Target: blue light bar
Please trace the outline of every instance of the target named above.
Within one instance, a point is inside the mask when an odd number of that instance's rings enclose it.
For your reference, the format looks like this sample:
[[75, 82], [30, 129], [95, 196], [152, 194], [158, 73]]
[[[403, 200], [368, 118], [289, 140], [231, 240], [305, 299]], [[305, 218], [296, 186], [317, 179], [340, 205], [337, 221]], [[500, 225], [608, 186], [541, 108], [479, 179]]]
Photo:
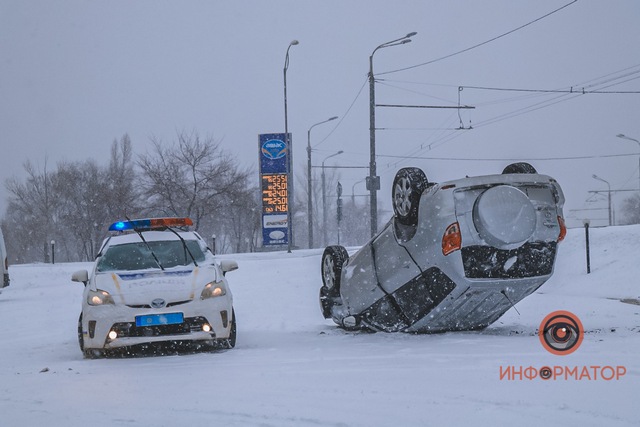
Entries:
[[139, 219], [127, 221], [119, 221], [111, 224], [108, 230], [111, 231], [143, 230], [162, 229], [170, 227], [184, 227], [193, 225], [192, 219], [185, 217], [180, 218], [174, 217], [170, 217], [168, 218], [161, 218]]

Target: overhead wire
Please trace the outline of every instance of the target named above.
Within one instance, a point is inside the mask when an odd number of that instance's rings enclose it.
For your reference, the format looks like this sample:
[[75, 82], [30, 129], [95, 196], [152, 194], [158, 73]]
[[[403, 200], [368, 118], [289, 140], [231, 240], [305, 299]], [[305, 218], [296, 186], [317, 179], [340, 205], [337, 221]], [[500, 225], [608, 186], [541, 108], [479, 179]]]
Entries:
[[568, 7], [577, 2], [577, 0], [574, 0], [569, 3], [527, 23], [485, 41], [445, 56], [441, 57], [419, 64], [398, 69], [379, 73], [377, 75], [384, 75], [412, 69], [424, 66], [464, 53], [482, 46], [497, 40], [529, 26]]
[[316, 148], [327, 140], [336, 130], [341, 124], [348, 115], [351, 110], [360, 96], [368, 80], [368, 75], [367, 77], [361, 86], [356, 95], [344, 114], [340, 118], [336, 124], [328, 134], [319, 142], [311, 148]]
[[[455, 157], [413, 156], [412, 159], [427, 160], [458, 161], [486, 161], [490, 162], [497, 161], [522, 161], [526, 160], [531, 161], [552, 161], [575, 160], [581, 160], [605, 158], [627, 157], [639, 155], [636, 153], [631, 153], [627, 154], [616, 154], [602, 155], [580, 156], [552, 157], [544, 157], [534, 158], [530, 157], [522, 158], [524, 157], [514, 158], [497, 158]], [[395, 158], [406, 159], [406, 157], [398, 155], [391, 155], [379, 154], [378, 157], [389, 158]]]

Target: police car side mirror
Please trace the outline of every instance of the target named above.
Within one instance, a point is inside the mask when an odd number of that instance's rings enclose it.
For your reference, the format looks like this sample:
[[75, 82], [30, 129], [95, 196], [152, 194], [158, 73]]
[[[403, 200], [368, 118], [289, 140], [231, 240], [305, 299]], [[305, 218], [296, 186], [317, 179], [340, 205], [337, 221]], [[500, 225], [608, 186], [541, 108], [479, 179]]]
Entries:
[[224, 276], [228, 272], [236, 270], [239, 268], [237, 262], [232, 260], [221, 260], [220, 265], [222, 271]]
[[88, 271], [86, 270], [81, 270], [74, 272], [72, 275], [71, 280], [75, 282], [79, 282], [84, 283], [85, 287], [88, 281]]

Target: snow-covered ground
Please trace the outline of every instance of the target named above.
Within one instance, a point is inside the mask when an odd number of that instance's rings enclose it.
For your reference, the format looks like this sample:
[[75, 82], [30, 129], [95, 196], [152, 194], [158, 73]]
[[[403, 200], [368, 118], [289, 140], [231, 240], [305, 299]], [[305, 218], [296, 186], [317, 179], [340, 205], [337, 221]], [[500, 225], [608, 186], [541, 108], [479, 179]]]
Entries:
[[[640, 298], [640, 225], [591, 230], [592, 274], [586, 275], [583, 229], [572, 229], [561, 246], [555, 275], [540, 290], [517, 305], [520, 315], [512, 309], [486, 331], [424, 335], [345, 332], [321, 317], [318, 301], [320, 250], [224, 256], [238, 260], [241, 269], [230, 274], [238, 320], [238, 342], [235, 350], [210, 353], [90, 360], [83, 359], [77, 345], [76, 328], [83, 285], [69, 281], [72, 272], [90, 264], [20, 265], [10, 267], [12, 284], [0, 294], [0, 426], [381, 426], [506, 425], [529, 426], [640, 426], [638, 399], [640, 388], [640, 306], [632, 303]], [[555, 310], [570, 310], [581, 319], [586, 331], [582, 346], [570, 356], [555, 356], [544, 350], [535, 332], [544, 317]], [[627, 373], [618, 379], [580, 379], [500, 378], [500, 369], [558, 367], [624, 366]]]

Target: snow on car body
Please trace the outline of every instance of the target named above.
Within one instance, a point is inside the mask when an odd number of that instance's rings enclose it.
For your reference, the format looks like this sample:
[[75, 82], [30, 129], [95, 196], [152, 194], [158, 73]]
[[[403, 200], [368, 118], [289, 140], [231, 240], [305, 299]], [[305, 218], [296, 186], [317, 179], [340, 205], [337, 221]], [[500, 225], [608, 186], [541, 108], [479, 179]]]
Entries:
[[80, 348], [87, 357], [99, 356], [105, 351], [142, 344], [158, 342], [195, 342], [229, 348], [235, 346], [236, 326], [232, 295], [224, 274], [237, 268], [235, 261], [218, 261], [207, 247], [202, 238], [195, 232], [185, 231], [184, 227], [192, 224], [189, 218], [164, 218], [113, 223], [109, 230], [118, 232], [105, 240], [90, 274], [85, 270], [74, 273], [71, 279], [85, 284], [78, 330]]
[[501, 174], [467, 178], [436, 184], [429, 184], [423, 172], [416, 168], [401, 169], [395, 177], [392, 193], [395, 215], [377, 235], [350, 257], [344, 248], [337, 246], [326, 247], [322, 260], [323, 285], [320, 292], [320, 301], [324, 316], [347, 328], [367, 328], [380, 331], [431, 332], [481, 329], [491, 324], [516, 303], [535, 291], [552, 275], [558, 243], [566, 232], [562, 218], [563, 194], [559, 184], [551, 177], [538, 174], [529, 164], [513, 164]]

